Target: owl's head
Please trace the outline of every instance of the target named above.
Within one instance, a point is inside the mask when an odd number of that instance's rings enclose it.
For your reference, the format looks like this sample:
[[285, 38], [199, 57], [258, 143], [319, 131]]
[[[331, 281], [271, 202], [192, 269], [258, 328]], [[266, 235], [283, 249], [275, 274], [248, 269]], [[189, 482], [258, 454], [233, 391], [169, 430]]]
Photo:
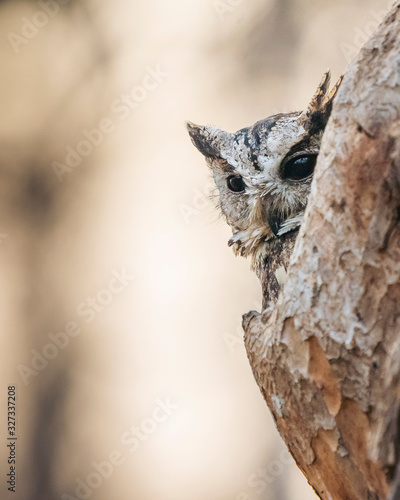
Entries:
[[229, 133], [216, 128], [188, 123], [187, 127], [193, 143], [204, 156], [211, 169], [219, 195], [219, 205], [228, 223], [232, 227], [233, 235], [229, 243], [239, 255], [257, 257], [270, 239], [277, 238], [300, 227], [310, 191], [310, 187], [323, 133], [331, 111], [333, 100], [341, 82], [341, 78], [329, 93], [330, 73], [327, 70], [306, 111], [273, 115], [235, 133]]

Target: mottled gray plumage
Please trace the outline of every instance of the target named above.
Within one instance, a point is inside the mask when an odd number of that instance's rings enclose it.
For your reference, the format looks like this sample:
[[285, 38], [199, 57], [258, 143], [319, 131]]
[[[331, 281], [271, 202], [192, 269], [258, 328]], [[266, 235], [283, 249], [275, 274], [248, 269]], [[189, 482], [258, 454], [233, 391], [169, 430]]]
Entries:
[[314, 166], [319, 151], [323, 133], [331, 111], [333, 100], [341, 82], [341, 78], [329, 93], [330, 71], [324, 76], [306, 111], [273, 115], [235, 133], [229, 133], [210, 126], [199, 126], [188, 122], [187, 127], [193, 143], [204, 156], [212, 171], [215, 183], [219, 193], [219, 205], [234, 234], [229, 241], [236, 254], [252, 257], [252, 266], [262, 280], [264, 300], [276, 300], [281, 286], [285, 279], [285, 273], [308, 199]]

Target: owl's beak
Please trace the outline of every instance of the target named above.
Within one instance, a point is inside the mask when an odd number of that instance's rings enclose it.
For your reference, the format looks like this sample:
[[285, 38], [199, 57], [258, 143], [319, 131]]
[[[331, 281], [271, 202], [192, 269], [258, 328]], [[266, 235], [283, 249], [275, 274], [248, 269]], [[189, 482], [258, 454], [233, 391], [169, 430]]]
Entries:
[[279, 231], [283, 220], [281, 216], [280, 217], [277, 211], [271, 211], [273, 212], [268, 211], [267, 216], [267, 220], [271, 230], [273, 234], [277, 237], [279, 237]]

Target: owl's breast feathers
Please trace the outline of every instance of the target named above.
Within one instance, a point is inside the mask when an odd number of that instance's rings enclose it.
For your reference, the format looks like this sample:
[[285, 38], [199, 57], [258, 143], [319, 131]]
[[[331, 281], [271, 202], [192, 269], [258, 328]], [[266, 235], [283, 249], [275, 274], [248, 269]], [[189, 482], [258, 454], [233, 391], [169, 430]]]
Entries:
[[299, 230], [299, 228], [278, 238], [272, 238], [265, 242], [263, 249], [253, 262], [253, 266], [261, 282], [263, 294], [263, 309], [270, 302], [276, 302], [280, 291], [286, 280], [290, 259]]

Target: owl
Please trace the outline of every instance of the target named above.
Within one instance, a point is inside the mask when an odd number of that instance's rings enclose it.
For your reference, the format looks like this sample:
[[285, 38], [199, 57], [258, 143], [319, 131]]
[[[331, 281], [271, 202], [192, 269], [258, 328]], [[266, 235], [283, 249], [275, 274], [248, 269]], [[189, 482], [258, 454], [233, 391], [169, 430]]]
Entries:
[[325, 128], [331, 112], [333, 100], [339, 88], [342, 77], [329, 92], [331, 71], [327, 71], [305, 111], [273, 115], [232, 134], [210, 126], [203, 126], [187, 123], [188, 132], [195, 147], [204, 155], [212, 173], [217, 190], [218, 205], [233, 233], [228, 243], [237, 255], [251, 258], [253, 268], [259, 276], [263, 290], [264, 305], [277, 299], [281, 287], [285, 281], [290, 257], [307, 203], [316, 162]]

